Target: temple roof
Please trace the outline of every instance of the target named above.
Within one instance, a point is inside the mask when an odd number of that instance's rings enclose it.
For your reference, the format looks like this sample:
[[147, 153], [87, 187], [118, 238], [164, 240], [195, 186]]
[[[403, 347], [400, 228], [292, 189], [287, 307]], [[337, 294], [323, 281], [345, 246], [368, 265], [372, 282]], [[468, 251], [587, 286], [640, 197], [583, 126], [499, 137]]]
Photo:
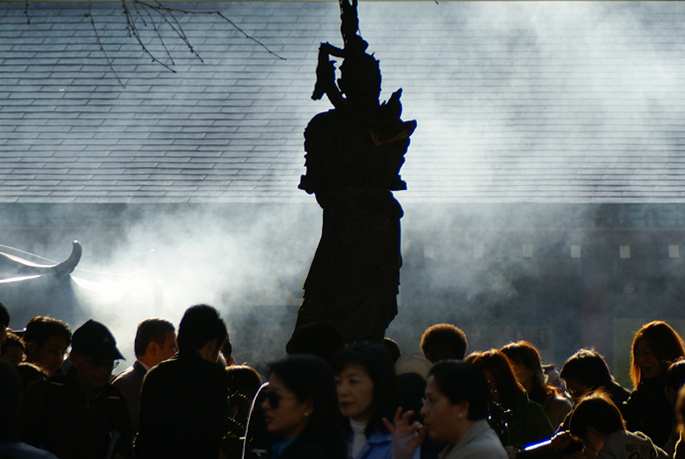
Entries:
[[[296, 187], [304, 170], [303, 129], [315, 114], [330, 109], [328, 101], [311, 101], [319, 42], [341, 45], [338, 2], [271, 2], [169, 2], [169, 7], [190, 12], [218, 11], [283, 59], [243, 35], [219, 15], [175, 13], [174, 17], [140, 10], [137, 26], [147, 47], [176, 74], [154, 62], [128, 34], [121, 3], [92, 3], [66, 3], [0, 2], [0, 201], [22, 203], [261, 202], [314, 200]], [[362, 2], [359, 7], [361, 33], [382, 65], [383, 99], [402, 86], [403, 118], [418, 121], [402, 172], [409, 190], [396, 194], [401, 202], [685, 203], [685, 2], [433, 2]], [[202, 63], [177, 36], [177, 19]], [[149, 20], [153, 19], [174, 62], [172, 66]]]

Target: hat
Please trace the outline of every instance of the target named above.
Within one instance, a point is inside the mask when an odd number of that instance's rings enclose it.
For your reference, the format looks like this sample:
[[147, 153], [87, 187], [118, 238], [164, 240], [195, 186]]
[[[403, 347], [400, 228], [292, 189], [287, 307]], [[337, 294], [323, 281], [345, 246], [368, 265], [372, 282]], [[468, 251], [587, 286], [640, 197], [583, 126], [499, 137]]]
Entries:
[[89, 320], [73, 333], [71, 343], [72, 349], [81, 352], [94, 359], [101, 361], [106, 361], [124, 359], [116, 346], [116, 340], [107, 327], [101, 323], [91, 320]]
[[401, 356], [396, 363], [395, 368], [397, 374], [412, 373], [417, 373], [427, 380], [428, 372], [432, 366], [431, 362], [424, 358], [419, 356], [410, 355], [408, 356]]

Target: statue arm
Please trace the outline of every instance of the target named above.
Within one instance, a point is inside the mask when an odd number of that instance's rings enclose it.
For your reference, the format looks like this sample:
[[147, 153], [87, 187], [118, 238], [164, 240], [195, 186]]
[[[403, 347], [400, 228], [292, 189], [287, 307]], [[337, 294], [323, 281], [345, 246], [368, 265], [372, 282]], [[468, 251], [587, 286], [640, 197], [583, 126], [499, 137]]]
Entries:
[[322, 43], [319, 50], [318, 63], [316, 72], [317, 79], [314, 91], [311, 98], [318, 101], [325, 93], [335, 108], [339, 108], [345, 102], [341, 92], [338, 88], [335, 82], [335, 69], [334, 65], [335, 61], [330, 61], [330, 56], [343, 57], [344, 51], [327, 43]]

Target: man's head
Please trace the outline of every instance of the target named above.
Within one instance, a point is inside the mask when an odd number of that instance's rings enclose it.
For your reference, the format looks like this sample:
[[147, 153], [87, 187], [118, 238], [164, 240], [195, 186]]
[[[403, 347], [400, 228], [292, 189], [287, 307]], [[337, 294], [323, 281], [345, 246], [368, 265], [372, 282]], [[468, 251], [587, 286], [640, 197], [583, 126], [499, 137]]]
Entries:
[[420, 347], [424, 357], [433, 363], [446, 359], [463, 360], [468, 348], [468, 344], [465, 333], [453, 324], [441, 323], [432, 326], [426, 329], [421, 339]]
[[40, 366], [50, 375], [54, 374], [60, 367], [64, 359], [65, 354], [71, 340], [71, 332], [68, 326], [59, 320], [48, 317], [38, 316], [31, 319], [27, 324], [24, 331], [23, 340], [26, 345], [26, 361]]
[[143, 321], [138, 325], [137, 331], [135, 339], [134, 349], [137, 359], [146, 365], [150, 367], [170, 358], [177, 352], [177, 346], [175, 329], [172, 323], [166, 320], [157, 318], [151, 318]]
[[72, 350], [70, 355], [72, 367], [75, 371], [77, 379], [86, 392], [96, 392], [109, 381], [112, 371], [118, 360], [124, 359], [116, 346], [116, 340], [106, 326], [94, 320], [90, 320], [74, 332], [72, 339]]
[[0, 358], [5, 359], [15, 366], [22, 362], [24, 358], [25, 346], [20, 337], [14, 333], [8, 332], [7, 334], [7, 338], [0, 353]]
[[609, 434], [617, 431], [621, 431], [625, 429], [625, 423], [619, 410], [616, 406], [606, 394], [600, 392], [596, 392], [581, 399], [575, 406], [570, 416], [570, 431], [572, 435], [581, 439], [586, 448], [594, 450], [595, 454], [600, 450]]
[[5, 306], [0, 302], [0, 348], [2, 347], [6, 339], [7, 327], [9, 326], [10, 318], [9, 312]]
[[206, 360], [216, 362], [220, 350], [228, 336], [226, 325], [216, 309], [207, 305], [202, 304], [193, 306], [187, 309], [179, 325], [178, 340], [179, 349], [183, 351], [195, 350], [200, 352]]
[[593, 349], [581, 349], [566, 360], [560, 372], [560, 378], [565, 381], [569, 392], [575, 402], [589, 392], [609, 386], [612, 383], [613, 379], [608, 366], [602, 355], [597, 352]]

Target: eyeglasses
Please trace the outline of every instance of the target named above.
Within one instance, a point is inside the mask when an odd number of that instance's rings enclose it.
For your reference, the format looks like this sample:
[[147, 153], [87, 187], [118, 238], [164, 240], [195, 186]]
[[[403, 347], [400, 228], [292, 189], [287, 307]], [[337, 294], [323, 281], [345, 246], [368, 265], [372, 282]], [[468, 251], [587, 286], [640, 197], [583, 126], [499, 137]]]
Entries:
[[421, 399], [423, 406], [424, 406], [429, 409], [433, 409], [435, 406], [439, 401], [440, 400], [435, 400], [423, 398]]
[[272, 391], [268, 390], [266, 392], [266, 400], [268, 400], [270, 405], [272, 409], [276, 409], [279, 407], [281, 399], [282, 400], [294, 399], [297, 398], [293, 396], [291, 397], [285, 397], [278, 394]]

